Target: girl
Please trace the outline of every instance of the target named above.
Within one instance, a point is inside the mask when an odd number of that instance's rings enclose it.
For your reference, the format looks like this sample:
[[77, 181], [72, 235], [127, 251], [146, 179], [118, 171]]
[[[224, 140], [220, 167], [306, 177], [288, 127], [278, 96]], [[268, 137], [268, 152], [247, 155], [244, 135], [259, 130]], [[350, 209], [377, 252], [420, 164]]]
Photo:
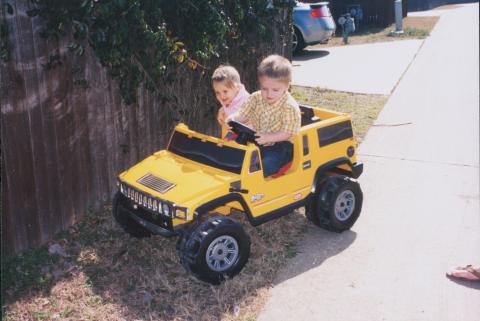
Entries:
[[212, 76], [212, 84], [216, 98], [220, 102], [222, 106], [219, 110], [217, 115], [217, 119], [222, 129], [222, 137], [229, 138], [228, 127], [225, 122], [225, 119], [231, 115], [239, 111], [239, 110], [246, 101], [249, 95], [241, 81], [238, 71], [234, 67], [225, 65], [220, 65], [214, 72]]

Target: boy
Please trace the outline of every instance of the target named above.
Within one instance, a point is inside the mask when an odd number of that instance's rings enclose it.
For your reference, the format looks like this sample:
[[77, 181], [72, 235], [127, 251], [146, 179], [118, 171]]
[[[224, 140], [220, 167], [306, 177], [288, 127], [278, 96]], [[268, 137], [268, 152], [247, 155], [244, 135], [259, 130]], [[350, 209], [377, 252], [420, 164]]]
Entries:
[[260, 90], [252, 94], [238, 113], [227, 118], [227, 122], [233, 120], [242, 123], [249, 122], [257, 133], [256, 141], [260, 146], [264, 176], [267, 177], [277, 173], [281, 167], [291, 161], [293, 154], [293, 135], [299, 134], [301, 117], [298, 104], [288, 92], [288, 90], [291, 80], [292, 68], [290, 62], [284, 57], [277, 55], [270, 55], [261, 62], [257, 70], [258, 79], [260, 84]]

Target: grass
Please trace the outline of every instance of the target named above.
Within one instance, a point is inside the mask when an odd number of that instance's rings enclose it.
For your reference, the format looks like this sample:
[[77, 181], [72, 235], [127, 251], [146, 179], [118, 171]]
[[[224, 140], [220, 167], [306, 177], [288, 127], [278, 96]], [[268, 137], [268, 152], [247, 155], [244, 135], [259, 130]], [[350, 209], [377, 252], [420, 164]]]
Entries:
[[7, 293], [12, 291], [11, 285], [15, 283], [14, 292], [22, 292], [32, 288], [40, 291], [50, 286], [50, 279], [47, 274], [43, 272], [55, 265], [58, 261], [58, 257], [54, 256], [50, 256], [46, 248], [37, 249], [28, 251], [18, 256], [7, 258], [2, 258], [2, 265], [1, 269], [2, 305], [4, 300], [3, 290], [6, 289]]
[[66, 257], [51, 256], [46, 248], [29, 251], [20, 256], [6, 259], [3, 263], [2, 320], [153, 320], [243, 320], [254, 319], [265, 299], [267, 290], [272, 285], [277, 269], [285, 265], [287, 260], [296, 254], [294, 246], [306, 229], [307, 223], [302, 213], [294, 212], [288, 216], [255, 228], [246, 223], [239, 213], [234, 214], [244, 225], [252, 240], [252, 251], [250, 260], [242, 273], [235, 278], [215, 287], [196, 280], [185, 271], [178, 261], [175, 249], [175, 239], [166, 239], [159, 236], [143, 239], [134, 239], [127, 236], [111, 218], [111, 208], [106, 209], [86, 218], [79, 227], [74, 227], [54, 241], [62, 246], [67, 253]]
[[[268, 290], [272, 285], [280, 269], [297, 254], [296, 244], [301, 240], [308, 226], [307, 221], [300, 209], [280, 219], [255, 227], [245, 222], [241, 213], [235, 213], [233, 217], [243, 224], [252, 241], [252, 251], [248, 264], [238, 276], [218, 286], [212, 286], [196, 280], [183, 269], [178, 260], [175, 248], [176, 240], [155, 236], [143, 239], [134, 239], [125, 234], [112, 219], [111, 208], [107, 207], [102, 211], [89, 211], [82, 222], [59, 235], [51, 244], [56, 243], [66, 251], [66, 257], [49, 255], [47, 246], [2, 260], [2, 320], [17, 321], [60, 320], [64, 321], [91, 320], [113, 321], [126, 320], [165, 320], [184, 321], [235, 320], [254, 321], [268, 298]], [[357, 138], [361, 141], [388, 97], [380, 95], [367, 95], [338, 92], [317, 88], [295, 87], [291, 91], [299, 102], [344, 112], [352, 115]]]
[[[407, 17], [403, 19], [403, 24], [404, 34], [393, 37], [389, 34], [396, 29], [394, 24], [385, 28], [360, 25], [356, 32], [352, 33], [349, 37], [349, 44], [360, 44], [408, 39], [423, 39], [429, 36], [430, 33], [433, 29], [439, 18], [438, 16], [428, 16], [424, 17]], [[344, 45], [341, 33], [341, 28], [337, 25], [337, 35], [328, 42], [327, 44], [311, 46], [311, 48], [318, 48]]]
[[296, 100], [305, 104], [351, 114], [357, 140], [360, 143], [364, 138], [367, 132], [368, 128], [372, 125], [378, 114], [385, 104], [388, 97], [384, 95], [357, 94], [357, 93], [342, 92], [319, 88], [315, 88], [296, 86], [292, 86], [291, 91], [292, 95], [296, 98]]

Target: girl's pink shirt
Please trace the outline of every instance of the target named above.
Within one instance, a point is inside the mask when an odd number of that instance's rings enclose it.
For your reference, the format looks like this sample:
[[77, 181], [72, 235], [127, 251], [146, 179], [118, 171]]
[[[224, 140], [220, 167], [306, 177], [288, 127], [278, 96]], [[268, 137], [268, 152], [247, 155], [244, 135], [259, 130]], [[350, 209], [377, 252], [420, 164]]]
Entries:
[[234, 98], [231, 103], [227, 106], [222, 104], [223, 109], [224, 107], [225, 115], [229, 116], [237, 112], [240, 108], [246, 101], [250, 95], [246, 90], [244, 86], [245, 85], [241, 85], [241, 88], [238, 93]]

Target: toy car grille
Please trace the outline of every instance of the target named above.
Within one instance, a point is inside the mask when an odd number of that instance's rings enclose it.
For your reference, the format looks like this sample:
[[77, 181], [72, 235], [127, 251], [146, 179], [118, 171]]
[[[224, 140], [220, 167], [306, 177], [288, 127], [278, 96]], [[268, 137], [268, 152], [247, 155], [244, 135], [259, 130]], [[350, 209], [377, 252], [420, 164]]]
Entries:
[[167, 181], [161, 178], [155, 176], [149, 173], [137, 180], [137, 182], [160, 193], [165, 193], [176, 185], [176, 184]]

